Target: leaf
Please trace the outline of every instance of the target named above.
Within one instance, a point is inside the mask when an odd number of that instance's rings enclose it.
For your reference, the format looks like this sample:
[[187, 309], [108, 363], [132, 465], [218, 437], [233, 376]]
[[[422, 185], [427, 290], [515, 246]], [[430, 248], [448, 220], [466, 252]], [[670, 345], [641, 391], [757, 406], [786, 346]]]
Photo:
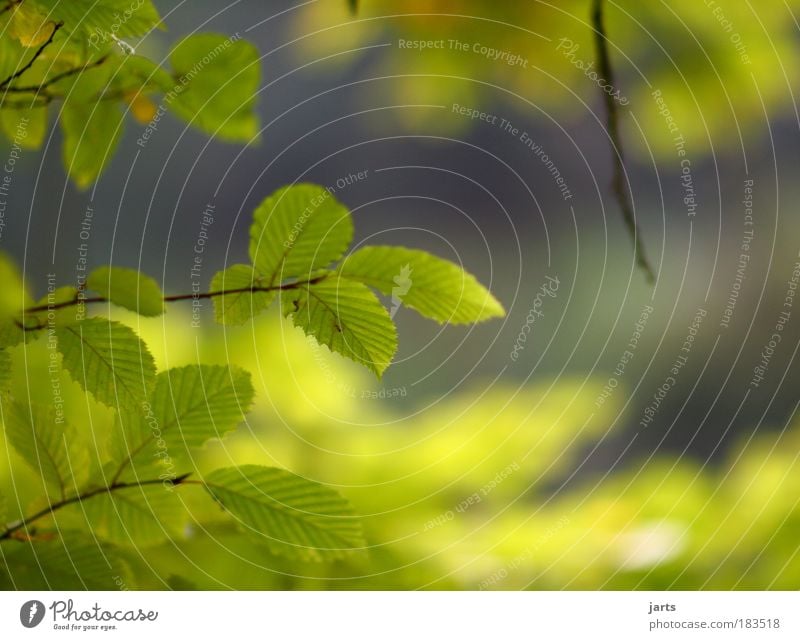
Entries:
[[363, 547], [364, 541], [361, 526], [350, 505], [344, 498], [330, 488], [280, 469], [250, 465], [215, 470], [204, 479], [206, 489], [243, 527], [263, 540], [273, 553], [306, 560], [324, 560], [342, 558], [347, 552]]
[[118, 489], [111, 492], [101, 493], [76, 505], [68, 507], [58, 514], [59, 524], [63, 521], [78, 529], [88, 529], [101, 538], [114, 543], [144, 546], [159, 543], [166, 539], [180, 536], [187, 517], [186, 508], [167, 480], [165, 485], [151, 485]]
[[121, 575], [129, 576], [129, 568], [112, 546], [98, 543], [92, 536], [80, 533], [66, 532], [59, 538], [19, 543], [4, 548], [0, 558], [0, 589], [37, 590], [113, 590], [116, 586], [114, 580]]
[[[213, 298], [215, 318], [218, 323], [232, 325], [239, 325], [245, 323], [267, 308], [276, 295], [277, 291], [265, 292], [243, 292], [229, 293]], [[215, 274], [211, 281], [210, 292], [238, 290], [262, 285], [253, 268], [249, 265], [237, 264]]]
[[455, 264], [419, 250], [387, 246], [371, 246], [360, 249], [346, 258], [339, 267], [339, 272], [345, 277], [362, 282], [392, 297], [393, 304], [402, 304], [417, 311], [424, 316], [440, 322], [455, 324], [480, 322], [505, 315], [505, 310], [499, 301], [471, 275]]
[[310, 183], [280, 188], [265, 199], [255, 211], [250, 231], [250, 255], [252, 263], [267, 285], [279, 284], [284, 279], [302, 276], [340, 259], [349, 246], [353, 236], [353, 224], [349, 211], [324, 188]]
[[89, 36], [88, 42], [90, 46], [103, 42], [113, 41], [111, 37], [139, 36], [146, 33], [160, 23], [160, 17], [151, 0], [35, 0], [36, 4], [46, 12], [52, 20], [63, 22], [66, 30], [85, 42], [85, 35]]
[[62, 107], [60, 123], [64, 135], [63, 150], [63, 162], [70, 176], [79, 188], [85, 189], [97, 179], [111, 159], [122, 136], [124, 121], [122, 111], [116, 103], [107, 100], [87, 102], [76, 99], [67, 100]]
[[15, 5], [11, 18], [9, 32], [14, 37], [25, 47], [39, 47], [49, 39], [56, 25], [49, 17], [33, 4], [27, 3]]
[[8, 140], [24, 149], [38, 149], [42, 144], [47, 131], [47, 107], [38, 106], [25, 109], [16, 108], [0, 109], [0, 127]]
[[143, 316], [157, 316], [163, 314], [164, 310], [163, 294], [157, 282], [152, 278], [133, 269], [117, 267], [103, 266], [91, 272], [88, 277], [86, 283], [88, 288], [99, 293], [116, 305], [123, 307], [136, 312]]
[[165, 371], [157, 376], [149, 401], [142, 414], [134, 418], [127, 416], [116, 433], [112, 445], [114, 459], [122, 464], [123, 468], [141, 459], [144, 463], [159, 462], [167, 465], [175, 458], [180, 458], [187, 448], [200, 447], [210, 439], [223, 437], [225, 433], [236, 428], [252, 404], [254, 393], [249, 373], [237, 367], [218, 365], [192, 365]]
[[176, 77], [180, 78], [172, 94], [168, 94], [170, 105], [176, 114], [189, 123], [207, 133], [229, 141], [249, 142], [258, 135], [259, 123], [255, 110], [256, 98], [260, 81], [259, 54], [256, 48], [248, 42], [216, 34], [206, 33], [187, 37], [176, 46], [169, 57]]
[[11, 357], [7, 349], [0, 349], [0, 392], [4, 392], [8, 390], [12, 375], [12, 366]]
[[51, 405], [27, 404], [11, 402], [4, 413], [5, 431], [9, 442], [23, 459], [37, 472], [48, 485], [59, 490], [62, 497], [85, 480], [88, 469], [89, 460], [87, 443], [81, 438], [73, 426], [64, 420], [63, 409], [59, 411]]
[[303, 329], [307, 335], [313, 336], [319, 343], [352, 360], [367, 367], [380, 377], [391, 361], [397, 349], [397, 338], [396, 329], [387, 311], [373, 293], [364, 284], [336, 276], [332, 276], [314, 284], [298, 286], [297, 290], [284, 290], [283, 307], [284, 315], [291, 315], [294, 325]]
[[89, 318], [75, 325], [60, 327], [58, 331], [58, 349], [63, 355], [63, 364], [74, 380], [100, 402], [110, 407], [133, 406], [145, 399], [147, 390], [153, 383], [155, 376], [155, 364], [152, 356], [143, 342], [132, 329], [118, 322], [97, 318]]

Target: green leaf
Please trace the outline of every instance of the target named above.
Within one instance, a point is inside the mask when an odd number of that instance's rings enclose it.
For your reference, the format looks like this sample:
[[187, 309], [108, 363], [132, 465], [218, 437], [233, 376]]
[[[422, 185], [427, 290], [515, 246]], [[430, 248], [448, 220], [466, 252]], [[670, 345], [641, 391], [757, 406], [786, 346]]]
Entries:
[[97, 269], [90, 273], [86, 282], [88, 288], [98, 292], [114, 304], [136, 312], [143, 316], [158, 316], [164, 312], [163, 294], [157, 282], [152, 278], [133, 269], [105, 266]]
[[236, 428], [252, 404], [254, 393], [249, 373], [239, 368], [220, 365], [191, 365], [166, 371], [157, 376], [150, 398], [141, 415], [135, 417], [125, 416], [112, 441], [112, 457], [124, 467], [131, 465], [139, 472], [146, 465], [153, 462], [168, 466], [173, 459], [180, 459], [188, 448], [200, 447], [210, 439], [223, 437], [225, 433]]
[[79, 188], [86, 188], [96, 180], [113, 156], [122, 135], [124, 122], [123, 113], [117, 104], [111, 101], [105, 100], [86, 103], [77, 99], [70, 99], [65, 102], [61, 111], [60, 123], [64, 135], [63, 150], [63, 162], [70, 176]]
[[353, 224], [349, 211], [324, 188], [310, 183], [280, 188], [265, 199], [255, 211], [250, 231], [250, 255], [252, 263], [267, 285], [279, 284], [284, 279], [302, 276], [340, 259], [349, 246], [353, 236]]
[[35, 4], [43, 9], [51, 20], [63, 22], [66, 30], [85, 42], [88, 35], [88, 46], [96, 46], [101, 42], [113, 41], [111, 36], [124, 37], [138, 36], [146, 33], [160, 23], [160, 17], [151, 0], [34, 0]]
[[[243, 324], [267, 308], [276, 295], [276, 291], [268, 292], [245, 292], [229, 293], [213, 298], [214, 309], [216, 321], [222, 324], [235, 325]], [[256, 274], [253, 268], [249, 265], [237, 264], [215, 274], [212, 280], [210, 292], [227, 291], [263, 286], [262, 281]]]
[[155, 377], [155, 364], [152, 356], [143, 342], [132, 329], [118, 322], [97, 318], [89, 318], [75, 325], [61, 327], [57, 330], [58, 349], [63, 355], [63, 364], [73, 379], [100, 402], [110, 407], [132, 406], [143, 401]]
[[4, 392], [8, 390], [10, 382], [12, 378], [12, 366], [11, 357], [7, 349], [0, 349], [0, 392]]
[[314, 284], [299, 286], [295, 289], [283, 291], [283, 313], [291, 316], [294, 324], [316, 339], [321, 344], [367, 367], [380, 377], [391, 361], [397, 349], [397, 339], [396, 328], [387, 311], [366, 285], [336, 276], [332, 276]]
[[402, 304], [417, 311], [424, 316], [440, 322], [448, 322], [452, 324], [475, 323], [506, 315], [501, 303], [471, 275], [455, 264], [419, 250], [388, 246], [371, 246], [360, 249], [346, 258], [340, 266], [339, 271], [344, 277], [362, 282], [392, 297], [393, 305]]
[[100, 544], [88, 534], [66, 532], [62, 537], [50, 540], [40, 540], [7, 545], [0, 556], [0, 589], [35, 590], [40, 591], [56, 589], [61, 590], [114, 590], [116, 577], [129, 575], [130, 571], [126, 563], [122, 560], [114, 547]]
[[9, 141], [25, 149], [38, 149], [42, 144], [47, 131], [47, 107], [36, 106], [32, 108], [12, 108], [0, 109], [0, 127]]
[[306, 560], [329, 560], [343, 557], [347, 552], [363, 547], [364, 541], [361, 526], [350, 505], [344, 498], [330, 488], [280, 469], [251, 465], [216, 470], [204, 478], [206, 489], [219, 503], [237, 519], [240, 525], [263, 540], [273, 553]]
[[256, 48], [248, 42], [216, 34], [206, 33], [187, 37], [175, 47], [170, 57], [174, 73], [179, 79], [173, 94], [168, 94], [171, 107], [178, 116], [207, 133], [229, 141], [249, 142], [258, 136], [259, 122], [255, 111], [256, 97], [260, 81], [259, 54]]
[[4, 412], [5, 431], [9, 442], [19, 454], [42, 478], [50, 486], [57, 489], [62, 497], [75, 487], [79, 487], [87, 476], [89, 458], [87, 443], [79, 435], [73, 426], [65, 421], [62, 409], [59, 413], [52, 405], [26, 404], [11, 402]]
[[166, 539], [179, 537], [187, 520], [186, 507], [167, 480], [164, 485], [150, 485], [117, 489], [111, 492], [103, 492], [76, 505], [71, 505], [57, 515], [58, 522], [68, 522], [73, 528], [90, 530], [100, 538], [114, 543], [141, 546], [159, 543]]

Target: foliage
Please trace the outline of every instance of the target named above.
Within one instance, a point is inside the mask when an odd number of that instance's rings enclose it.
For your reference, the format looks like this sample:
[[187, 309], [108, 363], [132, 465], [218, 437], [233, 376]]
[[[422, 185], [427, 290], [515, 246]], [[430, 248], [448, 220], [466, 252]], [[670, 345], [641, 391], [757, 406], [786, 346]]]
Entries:
[[178, 44], [169, 55], [169, 68], [136, 53], [136, 41], [164, 25], [151, 0], [132, 3], [128, 0], [8, 0], [0, 5], [0, 129], [12, 144], [35, 150], [45, 141], [51, 103], [61, 103], [58, 112], [63, 138], [63, 162], [74, 183], [84, 189], [94, 182], [111, 161], [125, 129], [128, 113], [142, 126], [140, 146], [144, 146], [157, 129], [157, 122], [167, 110], [201, 131], [226, 141], [250, 142], [258, 138], [259, 124], [254, 109], [260, 74], [259, 54], [253, 45], [238, 37], [207, 33], [191, 35]]
[[[475, 278], [456, 265], [421, 252], [398, 247], [364, 248], [341, 260], [351, 241], [354, 228], [349, 210], [322, 187], [303, 183], [277, 190], [256, 209], [250, 231], [250, 264], [234, 265], [214, 276], [208, 292], [165, 296], [155, 280], [132, 269], [109, 266], [95, 269], [79, 287], [48, 285], [48, 293], [35, 303], [14, 266], [4, 258], [0, 264], [10, 283], [3, 295], [2, 354], [9, 388], [1, 399], [7, 442], [32, 469], [41, 488], [16, 520], [0, 529], [0, 541], [15, 551], [2, 553], [6, 579], [16, 587], [71, 587], [83, 578], [88, 588], [106, 587], [113, 576], [127, 575], [128, 549], [181, 541], [190, 522], [215, 523], [220, 517], [207, 503], [218, 505], [258, 547], [294, 562], [342, 560], [366, 546], [361, 524], [347, 500], [323, 484], [282, 469], [250, 464], [198, 470], [195, 459], [209, 443], [235, 432], [253, 404], [255, 392], [249, 372], [235, 365], [190, 364], [160, 369], [146, 342], [125, 322], [88, 313], [101, 304], [112, 316], [121, 311], [139, 314], [140, 321], [163, 314], [166, 302], [213, 298], [215, 320], [231, 325], [248, 322], [274, 302], [306, 335], [380, 376], [388, 366], [398, 345], [394, 322], [370, 286], [440, 322], [478, 322], [504, 315], [503, 307]], [[17, 345], [24, 345], [26, 358], [38, 338], [45, 344], [47, 368], [35, 401], [22, 400], [14, 390], [18, 378], [9, 374]], [[72, 418], [64, 390], [69, 384], [82, 391], [72, 394], [112, 414], [104, 429], [87, 428]], [[22, 567], [39, 546], [53, 550], [41, 574]], [[90, 533], [102, 542], [103, 557], [119, 559], [119, 568], [103, 570], [92, 550]], [[73, 546], [87, 565], [71, 571], [70, 554], [63, 554], [51, 543], [57, 538]], [[392, 289], [393, 270], [405, 273], [400, 292]], [[73, 382], [60, 381], [63, 370]]]

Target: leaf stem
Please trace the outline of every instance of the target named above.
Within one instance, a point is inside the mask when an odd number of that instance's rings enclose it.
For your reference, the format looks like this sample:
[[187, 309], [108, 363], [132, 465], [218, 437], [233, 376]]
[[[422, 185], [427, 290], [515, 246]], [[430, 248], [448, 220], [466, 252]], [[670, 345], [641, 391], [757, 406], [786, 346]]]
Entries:
[[[654, 271], [646, 256], [635, 216], [632, 200], [626, 183], [623, 148], [619, 126], [619, 113], [616, 99], [610, 92], [602, 91], [607, 113], [607, 131], [613, 145], [612, 154], [614, 168], [612, 187], [625, 223], [633, 242], [637, 264], [645, 273], [649, 283], [653, 283], [655, 279]], [[593, 0], [592, 17], [599, 71], [609, 86], [615, 84], [604, 20], [604, 0]]]
[[133, 488], [167, 483], [173, 487], [185, 484], [198, 484], [188, 479], [192, 473], [187, 473], [172, 479], [155, 479], [138, 482], [115, 482], [110, 485], [90, 490], [85, 493], [62, 499], [27, 517], [0, 533], [0, 541], [11, 539], [15, 533], [23, 529], [27, 529], [34, 522], [67, 506], [90, 499], [96, 496], [128, 488]]

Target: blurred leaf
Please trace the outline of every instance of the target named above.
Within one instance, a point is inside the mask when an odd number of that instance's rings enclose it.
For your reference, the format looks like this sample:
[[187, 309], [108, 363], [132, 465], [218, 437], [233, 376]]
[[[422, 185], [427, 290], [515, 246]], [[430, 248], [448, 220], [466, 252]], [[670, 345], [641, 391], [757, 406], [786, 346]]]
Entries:
[[310, 184], [300, 184], [279, 189], [265, 199], [255, 211], [250, 231], [250, 259], [266, 285], [275, 285], [288, 278], [304, 276], [341, 258], [352, 240], [353, 226], [349, 211], [322, 187]]
[[104, 37], [109, 40], [112, 34], [118, 37], [137, 36], [144, 34], [160, 23], [160, 17], [151, 0], [144, 0], [134, 3], [128, 0], [26, 0], [25, 4], [32, 3], [38, 6], [47, 13], [50, 19], [63, 22], [66, 30], [83, 39], [86, 35]]
[[11, 402], [4, 412], [6, 437], [10, 443], [23, 459], [52, 487], [58, 489], [62, 498], [72, 489], [80, 486], [87, 476], [89, 458], [87, 444], [78, 434], [74, 427], [65, 421], [63, 415], [59, 415], [51, 404], [46, 405], [34, 404], [29, 405], [18, 402]]
[[112, 445], [115, 461], [126, 464], [130, 461], [135, 469], [139, 460], [146, 463], [180, 457], [187, 448], [200, 447], [211, 438], [222, 438], [226, 432], [235, 429], [251, 406], [254, 393], [249, 373], [237, 367], [218, 365], [191, 365], [162, 372], [156, 378], [149, 402], [142, 415], [126, 417]]
[[25, 149], [38, 149], [42, 144], [48, 129], [47, 106], [37, 106], [29, 109], [15, 108], [0, 109], [0, 127], [8, 140]]
[[155, 366], [153, 358], [146, 346], [132, 329], [118, 322], [97, 318], [91, 318], [72, 326], [58, 328], [58, 348], [63, 356], [63, 364], [73, 379], [100, 402], [110, 407], [133, 406], [145, 399], [147, 389], [152, 385], [155, 377]]
[[255, 110], [256, 95], [259, 88], [260, 75], [258, 51], [251, 43], [220, 35], [207, 33], [187, 37], [175, 47], [169, 57], [175, 74], [181, 79], [176, 86], [174, 98], [170, 102], [171, 107], [178, 116], [207, 133], [229, 141], [249, 142], [258, 135], [259, 122]]
[[[216, 321], [222, 324], [235, 325], [243, 324], [267, 308], [275, 297], [277, 292], [245, 292], [231, 293], [213, 298], [215, 317]], [[212, 292], [236, 290], [249, 287], [262, 286], [261, 280], [250, 265], [237, 264], [215, 274], [212, 280], [210, 290]]]
[[0, 252], [0, 282], [4, 283], [0, 290], [0, 318], [12, 319], [17, 317], [18, 312], [30, 303], [31, 299], [21, 274], [16, 264], [7, 254]]
[[30, 2], [18, 4], [13, 8], [10, 23], [10, 32], [24, 47], [39, 47], [48, 40], [56, 26], [46, 13], [41, 11], [36, 5]]
[[242, 526], [262, 539], [273, 553], [309, 560], [326, 560], [340, 558], [347, 552], [365, 546], [361, 526], [347, 501], [331, 489], [281, 469], [247, 465], [214, 471], [204, 478], [206, 489]]
[[100, 544], [92, 537], [84, 533], [67, 532], [60, 538], [21, 543], [16, 541], [4, 547], [0, 556], [0, 590], [33, 590], [42, 591], [55, 589], [64, 590], [112, 590], [116, 587], [114, 579], [121, 575], [128, 575], [129, 569], [114, 547]]
[[86, 284], [89, 289], [96, 291], [115, 304], [136, 312], [143, 316], [157, 316], [163, 314], [164, 310], [163, 294], [157, 282], [152, 278], [133, 269], [117, 267], [104, 266], [96, 269], [89, 274]]
[[373, 293], [364, 284], [334, 276], [313, 284], [300, 286], [296, 289], [283, 291], [283, 315], [291, 315], [294, 325], [303, 329], [307, 335], [313, 336], [317, 342], [342, 355], [368, 368], [380, 377], [391, 362], [397, 348], [396, 328], [387, 311]]
[[87, 104], [77, 99], [72, 99], [65, 102], [62, 109], [60, 122], [64, 137], [63, 149], [64, 164], [70, 176], [79, 188], [86, 188], [97, 179], [105, 167], [111, 160], [122, 135], [124, 124], [123, 113], [117, 104], [111, 101], [102, 101]]
[[486, 288], [457, 265], [423, 251], [389, 246], [371, 246], [360, 249], [346, 258], [340, 267], [339, 272], [349, 279], [357, 280], [377, 289], [387, 295], [393, 295], [393, 302], [416, 310], [424, 316], [439, 321], [455, 324], [479, 322], [506, 315], [503, 307]]

